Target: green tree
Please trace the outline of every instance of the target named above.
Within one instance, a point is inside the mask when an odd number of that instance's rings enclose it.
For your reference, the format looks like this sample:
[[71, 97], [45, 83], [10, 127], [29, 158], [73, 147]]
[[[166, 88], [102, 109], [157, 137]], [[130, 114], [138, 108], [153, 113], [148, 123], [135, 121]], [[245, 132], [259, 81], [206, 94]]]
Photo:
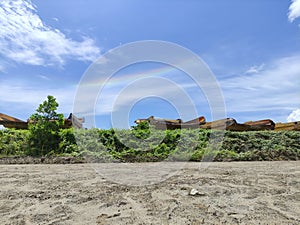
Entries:
[[47, 96], [47, 100], [40, 104], [35, 113], [30, 117], [29, 128], [30, 133], [28, 154], [35, 156], [41, 156], [46, 155], [50, 153], [58, 153], [59, 149], [60, 138], [59, 131], [64, 122], [64, 118], [63, 114], [58, 114], [56, 111], [59, 105], [56, 100], [53, 96]]

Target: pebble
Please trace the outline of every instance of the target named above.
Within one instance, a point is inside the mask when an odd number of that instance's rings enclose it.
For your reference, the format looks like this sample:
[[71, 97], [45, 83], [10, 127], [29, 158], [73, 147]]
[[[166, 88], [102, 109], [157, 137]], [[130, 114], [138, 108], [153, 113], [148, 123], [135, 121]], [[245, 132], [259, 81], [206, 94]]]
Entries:
[[191, 192], [190, 190], [189, 195], [196, 196], [196, 195], [201, 196], [205, 196], [205, 194], [204, 193], [200, 193], [199, 191], [195, 189], [191, 189]]

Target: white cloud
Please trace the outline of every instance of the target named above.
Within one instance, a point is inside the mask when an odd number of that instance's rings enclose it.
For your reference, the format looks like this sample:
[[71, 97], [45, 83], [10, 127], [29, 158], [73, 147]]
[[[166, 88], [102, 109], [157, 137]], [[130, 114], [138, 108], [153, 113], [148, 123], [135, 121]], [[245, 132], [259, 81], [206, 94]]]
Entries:
[[37, 13], [36, 7], [32, 4], [30, 0], [1, 0], [0, 5], [0, 51], [2, 55], [17, 62], [34, 65], [60, 65], [64, 64], [65, 60], [69, 58], [86, 61], [94, 61], [100, 54], [100, 49], [95, 44], [94, 40], [87, 37], [82, 37], [82, 41], [76, 41], [66, 37], [60, 30], [50, 27], [44, 23]]
[[258, 73], [262, 71], [265, 65], [266, 64], [262, 64], [258, 66], [256, 65], [251, 67], [244, 73], [249, 74], [254, 74]]
[[[286, 115], [299, 106], [300, 102], [300, 82], [299, 78], [300, 74], [300, 54], [293, 56], [280, 58], [270, 63], [252, 67], [251, 75], [245, 74], [237, 75], [224, 79], [219, 80], [220, 86], [223, 92], [228, 116], [234, 117], [238, 114], [237, 121], [255, 120], [269, 118], [275, 121], [286, 121]], [[108, 85], [99, 96], [100, 98], [97, 104], [96, 111], [97, 114], [107, 114], [122, 108], [142, 96], [149, 96], [152, 87], [154, 95], [174, 99], [183, 106], [186, 102], [180, 93], [172, 87], [168, 87], [160, 82], [147, 80], [147, 82], [132, 87], [130, 92], [120, 95], [120, 91], [131, 84], [123, 82], [120, 83], [110, 82], [114, 85]], [[167, 76], [176, 82], [179, 88], [183, 88], [195, 103], [199, 114], [206, 115], [209, 108], [207, 100], [197, 85], [187, 80], [178, 79], [181, 75]], [[89, 98], [89, 88], [84, 92], [83, 101]], [[119, 99], [118, 104], [115, 104], [118, 97]]]
[[[190, 86], [184, 86], [184, 85], [175, 83], [165, 78], [159, 77], [149, 77], [147, 78], [143, 78], [132, 81], [124, 81], [120, 83], [115, 83], [105, 86], [104, 87], [98, 97], [96, 108], [96, 114], [101, 115], [109, 114], [114, 111], [120, 110], [125, 107], [142, 98], [146, 98], [150, 96], [155, 96], [167, 99], [174, 102], [179, 103], [183, 106], [189, 103], [186, 98], [184, 94], [183, 90], [188, 88]], [[95, 87], [87, 87], [81, 92], [85, 96], [81, 96], [76, 100], [80, 101], [81, 108], [82, 112], [90, 112], [94, 110], [90, 108], [85, 106], [85, 102], [89, 101], [95, 94], [93, 90]], [[186, 110], [189, 110], [188, 106], [186, 106]], [[197, 101], [200, 97], [198, 95]], [[100, 89], [100, 84], [98, 85]]]
[[50, 81], [51, 80], [48, 76], [42, 75], [37, 75], [37, 77], [43, 80]]
[[291, 114], [288, 116], [287, 121], [289, 122], [300, 121], [300, 109], [295, 109], [297, 110], [293, 110]]
[[72, 112], [74, 95], [76, 90], [76, 86], [69, 85], [65, 87], [50, 88], [46, 86], [42, 82], [38, 85], [20, 80], [11, 80], [7, 81], [3, 79], [0, 84], [0, 107], [2, 112], [17, 117], [17, 113], [21, 119], [25, 120], [33, 113], [40, 103], [46, 99], [47, 95], [51, 95], [56, 98], [60, 105], [58, 111], [67, 114]]
[[296, 18], [300, 17], [300, 0], [292, 0], [292, 4], [290, 5], [289, 10], [288, 17], [290, 22], [293, 22]]
[[300, 77], [300, 55], [297, 56], [287, 57], [276, 60], [261, 71], [250, 76], [242, 75], [244, 76], [237, 76], [226, 79], [220, 80], [226, 102], [227, 110], [229, 114], [236, 113], [247, 113], [251, 117], [258, 119], [257, 115], [261, 114], [265, 116], [268, 116], [275, 120], [286, 120], [286, 117], [283, 117], [282, 112], [286, 113], [299, 106], [300, 100], [299, 96], [300, 84], [299, 75]]

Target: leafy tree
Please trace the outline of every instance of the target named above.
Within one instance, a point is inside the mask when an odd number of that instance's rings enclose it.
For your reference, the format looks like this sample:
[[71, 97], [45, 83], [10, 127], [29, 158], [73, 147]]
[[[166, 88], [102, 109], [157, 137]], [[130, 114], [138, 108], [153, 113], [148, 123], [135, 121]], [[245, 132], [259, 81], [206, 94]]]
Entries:
[[59, 131], [64, 122], [64, 118], [63, 114], [58, 114], [56, 111], [59, 105], [56, 100], [53, 96], [47, 96], [47, 100], [40, 104], [35, 113], [30, 117], [29, 128], [30, 133], [28, 155], [38, 156], [47, 155], [47, 154], [56, 153], [59, 149], [60, 138]]

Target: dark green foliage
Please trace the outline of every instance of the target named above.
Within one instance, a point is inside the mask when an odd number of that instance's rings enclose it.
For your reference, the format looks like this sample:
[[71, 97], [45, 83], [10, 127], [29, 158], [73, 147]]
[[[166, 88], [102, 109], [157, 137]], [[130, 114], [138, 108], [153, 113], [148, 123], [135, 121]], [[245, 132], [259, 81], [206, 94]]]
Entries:
[[[113, 144], [113, 137], [110, 130], [105, 131], [97, 129], [91, 129], [89, 130], [75, 130], [74, 132], [76, 143], [77, 148], [77, 152], [76, 155], [83, 158], [87, 159], [87, 161], [92, 162], [97, 162], [101, 161], [102, 162], [113, 161], [112, 155], [109, 153], [112, 152]], [[105, 142], [108, 147], [107, 147], [102, 143]]]
[[60, 142], [59, 144], [59, 148], [57, 153], [62, 154], [70, 154], [77, 155], [75, 154], [79, 152], [79, 149], [76, 142], [76, 138], [74, 133], [74, 129], [72, 128], [68, 129], [61, 129], [59, 133]]
[[39, 106], [35, 113], [30, 117], [31, 122], [29, 124], [29, 130], [30, 134], [29, 139], [29, 146], [27, 154], [34, 156], [41, 156], [51, 154], [55, 154], [60, 153], [59, 148], [60, 139], [59, 132], [60, 128], [63, 124], [64, 120], [63, 114], [58, 114], [56, 111], [59, 105], [56, 100], [53, 96], [48, 96], [46, 100], [41, 104]]
[[29, 152], [34, 153], [34, 155], [69, 155], [84, 159], [89, 162], [109, 162], [113, 161], [128, 162], [137, 162], [160, 161], [164, 160], [171, 161], [239, 161], [284, 160], [299, 160], [300, 156], [300, 132], [293, 131], [273, 132], [275, 131], [245, 132], [239, 132], [204, 130], [157, 130], [151, 128], [144, 125], [130, 130], [115, 130], [111, 129], [107, 130], [94, 129], [86, 130], [75, 130], [71, 129], [59, 130], [54, 133], [57, 139], [54, 147], [53, 142], [46, 142], [48, 151], [43, 153], [32, 151], [39, 148], [27, 149], [28, 144], [32, 137], [30, 131], [22, 131], [6, 129], [0, 131], [0, 155], [23, 155]]
[[300, 141], [300, 132], [294, 131], [284, 131], [280, 132], [266, 131], [262, 131], [258, 132], [226, 132], [226, 134], [223, 142], [222, 149], [233, 152], [238, 153], [237, 157], [232, 157], [233, 160], [273, 160], [289, 160], [287, 159], [295, 160], [299, 159], [300, 155]]
[[29, 131], [25, 130], [5, 129], [4, 130], [0, 130], [0, 155], [3, 156], [7, 156], [16, 155], [14, 156], [24, 155], [28, 145]]
[[136, 126], [133, 126], [132, 129], [132, 131], [135, 136], [136, 137], [140, 139], [145, 139], [149, 137], [151, 133], [151, 128], [148, 122], [146, 121], [144, 121], [140, 123]]

